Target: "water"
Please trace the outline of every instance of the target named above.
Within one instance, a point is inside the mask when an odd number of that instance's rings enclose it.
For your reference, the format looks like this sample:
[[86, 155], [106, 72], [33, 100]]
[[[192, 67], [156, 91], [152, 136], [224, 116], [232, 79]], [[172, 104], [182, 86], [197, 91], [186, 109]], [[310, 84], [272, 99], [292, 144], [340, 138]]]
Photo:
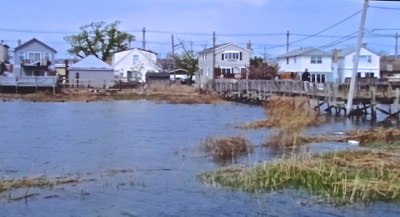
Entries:
[[[250, 194], [204, 185], [196, 180], [196, 175], [202, 171], [216, 169], [222, 167], [196, 148], [206, 137], [244, 135], [257, 145], [265, 141], [270, 130], [256, 130], [248, 131], [237, 128], [240, 124], [265, 118], [260, 107], [233, 104], [219, 105], [176, 105], [144, 101], [93, 102], [89, 103], [33, 103], [16, 101], [0, 104], [0, 111], [0, 177], [7, 178], [33, 177], [39, 176], [54, 177], [66, 176], [90, 180], [79, 184], [58, 186], [52, 189], [28, 189], [34, 196], [25, 201], [7, 202], [8, 193], [0, 195], [0, 216], [149, 216], [383, 216], [399, 216], [400, 210], [397, 203], [380, 203], [347, 207], [334, 207], [322, 204], [308, 204], [304, 202], [309, 196], [297, 191], [276, 192], [257, 194]], [[307, 134], [321, 134], [354, 129], [367, 129], [377, 125], [367, 121], [354, 121], [343, 118], [329, 119], [326, 125], [308, 129]], [[272, 150], [265, 149], [256, 151], [253, 155], [241, 157], [237, 163], [252, 164], [262, 160], [271, 160], [285, 153], [285, 150]], [[303, 147], [304, 151], [315, 150], [320, 151], [351, 148], [345, 144], [333, 143], [308, 145]], [[25, 190], [11, 191], [12, 198], [23, 195]]]

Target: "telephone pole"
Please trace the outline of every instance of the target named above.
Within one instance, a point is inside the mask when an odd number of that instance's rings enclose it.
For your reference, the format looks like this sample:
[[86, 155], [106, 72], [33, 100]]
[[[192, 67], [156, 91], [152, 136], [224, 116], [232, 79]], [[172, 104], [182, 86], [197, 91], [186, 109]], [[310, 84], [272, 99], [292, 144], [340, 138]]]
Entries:
[[216, 77], [215, 72], [216, 56], [216, 50], [215, 52], [216, 46], [215, 48], [216, 44], [216, 35], [214, 30], [213, 35], [213, 56], [212, 71], [213, 75], [212, 73], [213, 79], [213, 89], [215, 86], [215, 79]]
[[145, 39], [145, 35], [146, 31], [144, 26], [142, 30], [143, 34], [143, 50], [145, 50], [145, 46], [146, 40]]
[[399, 59], [398, 58], [398, 37], [399, 37], [397, 32], [396, 31], [395, 38], [395, 60]]
[[175, 48], [174, 39], [174, 35], [171, 35], [172, 47], [172, 68], [174, 71], [174, 82], [176, 82], [176, 78], [175, 65]]
[[353, 104], [353, 99], [355, 88], [355, 84], [358, 67], [359, 57], [360, 52], [362, 44], [362, 40], [364, 32], [364, 28], [366, 17], [369, 0], [364, 0], [363, 10], [359, 30], [358, 41], [355, 53], [352, 75], [350, 83], [350, 87], [346, 107], [346, 114], [348, 117], [351, 113]]

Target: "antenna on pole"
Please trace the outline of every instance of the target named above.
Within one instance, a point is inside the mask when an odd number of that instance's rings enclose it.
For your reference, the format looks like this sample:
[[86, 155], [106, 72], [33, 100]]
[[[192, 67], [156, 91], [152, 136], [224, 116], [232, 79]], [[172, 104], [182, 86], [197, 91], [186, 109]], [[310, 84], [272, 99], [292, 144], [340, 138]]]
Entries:
[[143, 50], [145, 50], [145, 43], [146, 45], [145, 35], [146, 31], [144, 26], [142, 30], [143, 34]]
[[286, 35], [287, 37], [286, 51], [287, 52], [289, 52], [289, 39], [290, 33], [288, 30]]

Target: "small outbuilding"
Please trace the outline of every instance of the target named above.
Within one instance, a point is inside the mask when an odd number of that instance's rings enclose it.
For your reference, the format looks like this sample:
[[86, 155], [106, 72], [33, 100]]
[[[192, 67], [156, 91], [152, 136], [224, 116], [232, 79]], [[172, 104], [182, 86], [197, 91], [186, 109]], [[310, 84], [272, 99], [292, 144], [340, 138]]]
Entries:
[[97, 88], [105, 88], [110, 87], [115, 85], [114, 76], [114, 68], [93, 55], [90, 55], [85, 58], [70, 66], [69, 69], [69, 76], [68, 76], [70, 84], [79, 86]]
[[152, 73], [148, 72], [147, 74], [146, 72], [146, 83], [149, 87], [164, 86], [169, 86], [170, 84], [170, 77], [169, 73]]

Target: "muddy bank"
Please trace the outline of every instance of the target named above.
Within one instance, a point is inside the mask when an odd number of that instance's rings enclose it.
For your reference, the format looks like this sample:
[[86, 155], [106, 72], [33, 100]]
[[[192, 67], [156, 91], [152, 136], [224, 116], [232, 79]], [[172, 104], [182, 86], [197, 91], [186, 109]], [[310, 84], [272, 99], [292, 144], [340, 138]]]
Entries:
[[53, 93], [48, 91], [28, 94], [18, 94], [0, 93], [0, 101], [7, 102], [7, 101], [20, 100], [34, 102], [80, 102], [103, 101], [130, 100], [143, 100], [165, 101], [171, 103], [194, 104], [204, 104], [223, 103], [225, 102], [219, 95], [211, 93], [201, 93], [193, 87], [184, 86], [180, 85], [181, 86], [173, 86], [161, 88], [139, 89], [77, 89], [63, 89], [57, 93]]

